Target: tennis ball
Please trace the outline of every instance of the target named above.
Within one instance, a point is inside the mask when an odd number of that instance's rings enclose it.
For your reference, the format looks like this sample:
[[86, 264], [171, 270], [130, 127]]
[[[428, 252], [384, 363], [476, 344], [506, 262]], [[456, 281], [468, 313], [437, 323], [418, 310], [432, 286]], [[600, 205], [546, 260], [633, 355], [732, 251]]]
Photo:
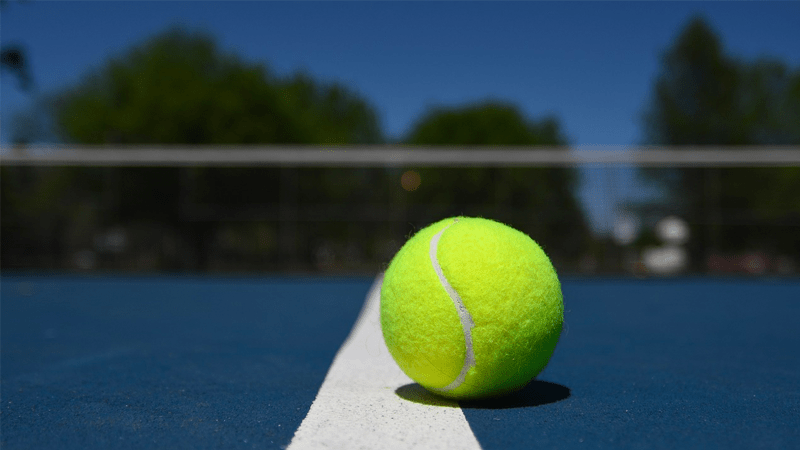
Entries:
[[539, 245], [525, 234], [501, 223], [481, 218], [456, 217], [442, 220], [421, 230], [408, 240], [394, 257], [385, 273], [381, 289], [380, 317], [383, 335], [389, 351], [403, 372], [426, 389], [442, 396], [457, 399], [475, 399], [503, 395], [522, 388], [546, 367], [559, 338], [563, 321], [563, 299], [559, 281], [551, 262]]

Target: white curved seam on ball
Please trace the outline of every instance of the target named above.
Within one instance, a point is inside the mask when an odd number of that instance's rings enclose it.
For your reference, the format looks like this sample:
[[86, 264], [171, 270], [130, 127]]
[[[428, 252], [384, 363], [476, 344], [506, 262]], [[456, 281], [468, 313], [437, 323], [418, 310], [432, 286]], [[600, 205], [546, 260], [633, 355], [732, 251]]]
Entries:
[[463, 383], [470, 368], [476, 365], [472, 339], [471, 330], [474, 326], [473, 320], [470, 314], [457, 291], [452, 287], [446, 278], [438, 261], [437, 253], [439, 240], [444, 232], [458, 220], [455, 221], [443, 229], [433, 236], [430, 242], [430, 258], [434, 269], [440, 281], [453, 303], [456, 309], [463, 329], [465, 342], [466, 352], [463, 366], [459, 374], [454, 381], [445, 387], [436, 389], [443, 392], [450, 391], [457, 388]]

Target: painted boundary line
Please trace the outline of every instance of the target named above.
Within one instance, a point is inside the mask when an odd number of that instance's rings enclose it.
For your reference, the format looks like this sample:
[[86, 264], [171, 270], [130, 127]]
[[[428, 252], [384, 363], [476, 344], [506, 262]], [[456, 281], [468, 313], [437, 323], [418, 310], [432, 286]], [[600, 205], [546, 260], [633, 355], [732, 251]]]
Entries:
[[380, 290], [383, 276], [378, 276], [369, 292], [364, 306], [353, 330], [339, 351], [307, 415], [294, 435], [288, 450], [323, 449], [459, 449], [468, 450], [481, 448], [467, 422], [457, 402], [421, 395], [423, 401], [419, 402], [402, 398], [395, 392], [399, 387], [411, 392], [422, 390], [400, 370], [389, 354], [382, 337], [379, 314]]
[[3, 147], [0, 151], [0, 164], [10, 166], [164, 166], [172, 167], [201, 166], [251, 167], [264, 166], [353, 167], [398, 167], [409, 166], [432, 167], [520, 167], [596, 165], [627, 165], [657, 167], [788, 166], [800, 166], [800, 147], [683, 147], [679, 148], [631, 147], [602, 147], [594, 149], [565, 148], [505, 147], [444, 147], [387, 145], [383, 146], [199, 146], [104, 146], [90, 147], [41, 145], [26, 147]]

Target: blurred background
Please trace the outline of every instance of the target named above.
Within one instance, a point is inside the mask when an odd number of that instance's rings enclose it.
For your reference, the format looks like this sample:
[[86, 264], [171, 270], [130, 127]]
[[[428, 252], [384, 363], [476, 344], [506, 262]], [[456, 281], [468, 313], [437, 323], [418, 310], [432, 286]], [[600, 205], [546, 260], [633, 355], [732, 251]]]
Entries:
[[[373, 274], [383, 269], [408, 236], [431, 222], [453, 215], [483, 216], [507, 223], [533, 236], [551, 257], [560, 274], [593, 276], [750, 275], [796, 277], [800, 275], [800, 68], [800, 2], [123, 2], [50, 2], [1, 1], [2, 79], [0, 178], [0, 269], [17, 271]], [[379, 155], [363, 164], [332, 163], [320, 155], [356, 148], [379, 152], [445, 152], [457, 149], [482, 149], [483, 163], [464, 165], [459, 161], [380, 163]], [[60, 148], [130, 152], [155, 149], [150, 162], [106, 164], [56, 162]], [[279, 149], [310, 154], [310, 162], [211, 162], [243, 149], [268, 153]], [[504, 163], [512, 149], [566, 154], [548, 163]], [[206, 162], [165, 162], [173, 148], [223, 154]], [[637, 154], [668, 148], [671, 163], [638, 164]], [[598, 162], [593, 151], [629, 155], [621, 160]], [[700, 164], [695, 155], [720, 154]], [[726, 156], [748, 151], [747, 161]]]

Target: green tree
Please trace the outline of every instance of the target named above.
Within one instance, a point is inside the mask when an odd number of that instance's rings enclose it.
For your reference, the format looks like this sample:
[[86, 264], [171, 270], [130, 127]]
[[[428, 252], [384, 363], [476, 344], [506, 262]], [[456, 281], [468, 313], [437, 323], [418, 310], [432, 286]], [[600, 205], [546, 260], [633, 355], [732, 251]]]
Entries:
[[[764, 59], [753, 62], [739, 61], [726, 54], [718, 36], [702, 18], [693, 18], [663, 55], [661, 71], [654, 84], [651, 103], [644, 118], [646, 144], [693, 148], [700, 146], [759, 146], [800, 144], [800, 70], [787, 68], [781, 61]], [[641, 172], [646, 179], [660, 184], [665, 189], [667, 203], [689, 219], [693, 237], [689, 246], [692, 263], [696, 270], [703, 270], [708, 252], [763, 249], [797, 254], [800, 249], [800, 240], [791, 227], [800, 225], [800, 188], [795, 181], [798, 175], [796, 168], [689, 168], [685, 169], [648, 169]]]
[[407, 144], [441, 145], [526, 146], [563, 146], [567, 143], [560, 130], [558, 122], [552, 117], [536, 122], [528, 122], [515, 106], [498, 102], [486, 102], [481, 104], [458, 108], [436, 108], [429, 112], [415, 124], [406, 140]]
[[[425, 217], [420, 224], [433, 218], [460, 214], [481, 215], [501, 220], [527, 232], [543, 245], [550, 255], [562, 265], [575, 261], [589, 239], [588, 227], [574, 195], [577, 180], [575, 171], [561, 168], [419, 168], [420, 186], [408, 194], [409, 208], [414, 209], [426, 204], [431, 217]], [[566, 147], [566, 140], [556, 119], [551, 117], [538, 121], [528, 120], [515, 106], [499, 102], [485, 102], [458, 108], [438, 108], [431, 111], [415, 124], [405, 141], [408, 145], [433, 145], [444, 148], [448, 146], [497, 146], [497, 152], [508, 146], [531, 146]]]
[[741, 81], [738, 97], [738, 113], [742, 128], [746, 133], [746, 145], [800, 145], [800, 67], [792, 70], [779, 60], [764, 58], [749, 64], [740, 64]]
[[307, 142], [317, 144], [374, 144], [383, 142], [382, 132], [375, 111], [355, 93], [338, 84], [328, 85], [320, 85], [307, 74], [298, 73], [281, 84], [281, 93], [295, 117], [302, 125], [304, 138]]
[[234, 56], [222, 54], [208, 35], [175, 29], [153, 39], [121, 56], [108, 61], [105, 66], [86, 77], [83, 82], [57, 97], [56, 111], [57, 125], [64, 141], [88, 144], [193, 144], [283, 142], [303, 142], [302, 132], [281, 100], [279, 89], [268, 81], [266, 69], [259, 65], [247, 65]]
[[649, 144], [664, 145], [746, 145], [746, 137], [736, 113], [741, 74], [735, 62], [725, 56], [718, 37], [702, 19], [696, 17], [686, 26], [673, 45], [662, 57], [662, 68], [653, 90], [653, 103], [645, 118], [647, 140]]
[[[50, 95], [42, 103], [47, 111], [46, 121], [38, 112], [19, 115], [18, 141], [34, 141], [37, 133], [42, 133], [42, 123], [52, 123], [55, 134], [64, 143], [104, 145], [151, 144], [335, 144], [376, 143], [382, 140], [377, 114], [369, 104], [355, 93], [338, 84], [323, 85], [302, 74], [284, 80], [273, 76], [264, 65], [249, 63], [233, 54], [222, 52], [209, 34], [174, 28], [156, 36], [99, 66], [76, 85]], [[174, 168], [130, 168], [117, 170], [106, 178], [106, 189], [114, 193], [105, 203], [102, 226], [145, 221], [162, 223], [176, 230], [199, 258], [207, 254], [212, 222], [237, 213], [245, 206], [258, 206], [262, 211], [261, 216], [274, 219], [270, 209], [282, 201], [280, 179], [291, 169], [221, 168], [184, 169]], [[340, 190], [344, 183], [335, 177], [304, 173], [300, 186], [324, 192], [332, 183]], [[90, 179], [76, 169], [69, 172], [77, 188]], [[183, 263], [174, 261], [166, 267], [179, 268]], [[201, 258], [200, 263], [190, 269], [205, 269]]]

